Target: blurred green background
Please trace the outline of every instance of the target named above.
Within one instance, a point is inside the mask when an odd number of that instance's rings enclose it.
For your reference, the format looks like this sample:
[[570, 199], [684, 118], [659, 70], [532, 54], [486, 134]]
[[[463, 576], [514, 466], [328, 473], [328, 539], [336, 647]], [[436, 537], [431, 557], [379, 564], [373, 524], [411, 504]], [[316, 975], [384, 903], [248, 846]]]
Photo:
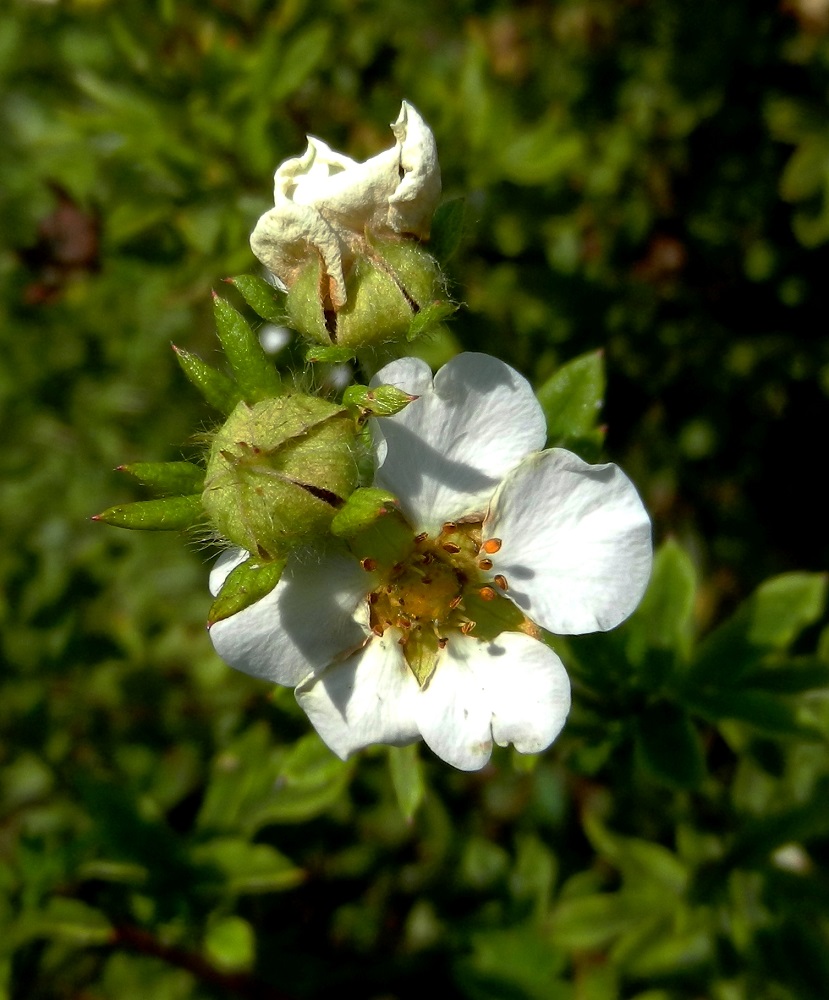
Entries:
[[[478, 0], [204, 0], [5, 0], [0, 18], [0, 529], [0, 644], [0, 996], [23, 1000], [317, 999], [345, 989], [366, 1000], [409, 1000], [432, 990], [471, 1000], [822, 1000], [829, 995], [829, 639], [825, 630], [826, 502], [817, 460], [826, 450], [829, 353], [824, 304], [829, 258], [829, 1], [571, 0], [501, 3]], [[90, 523], [90, 514], [142, 494], [112, 470], [123, 462], [197, 456], [194, 434], [215, 420], [177, 369], [170, 342], [218, 362], [209, 293], [226, 276], [255, 270], [247, 233], [269, 204], [275, 164], [302, 151], [308, 131], [360, 160], [387, 147], [402, 97], [418, 107], [437, 135], [446, 196], [467, 196], [465, 240], [449, 271], [462, 309], [435, 352], [488, 350], [559, 392], [601, 393], [605, 375], [605, 454], [631, 473], [652, 513], [660, 549], [653, 585], [639, 613], [616, 633], [557, 643], [574, 678], [574, 714], [561, 739], [539, 760], [499, 751], [481, 774], [456, 774], [424, 752], [373, 750], [344, 765], [325, 750], [286, 691], [274, 692], [220, 664], [204, 631], [210, 553], [177, 536], [131, 533]], [[574, 442], [595, 433], [575, 418], [558, 436]]]

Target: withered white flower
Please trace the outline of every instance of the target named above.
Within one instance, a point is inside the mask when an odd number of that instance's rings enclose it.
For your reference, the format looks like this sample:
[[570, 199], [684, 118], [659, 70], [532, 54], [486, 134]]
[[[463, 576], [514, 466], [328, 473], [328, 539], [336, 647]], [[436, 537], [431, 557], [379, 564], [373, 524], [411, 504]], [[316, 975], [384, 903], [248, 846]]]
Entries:
[[[328, 553], [315, 562], [294, 560], [272, 594], [211, 628], [211, 636], [219, 654], [231, 665], [250, 674], [296, 688], [297, 699], [324, 740], [341, 758], [373, 743], [406, 744], [421, 737], [438, 756], [462, 770], [480, 769], [489, 759], [493, 742], [530, 754], [547, 748], [561, 730], [570, 706], [569, 680], [560, 659], [543, 640], [541, 628], [564, 635], [614, 628], [634, 610], [647, 586], [652, 560], [650, 521], [633, 485], [615, 464], [590, 465], [564, 449], [545, 450], [545, 418], [528, 382], [508, 365], [483, 354], [462, 354], [452, 360], [433, 378], [424, 362], [406, 357], [380, 370], [374, 384], [391, 384], [419, 397], [396, 415], [375, 423], [376, 483], [396, 494], [413, 536], [407, 556], [386, 571], [343, 553]], [[216, 594], [232, 568], [248, 557], [238, 550], [219, 559], [210, 586]]]
[[434, 136], [417, 111], [404, 101], [397, 121], [391, 127], [397, 143], [392, 148], [361, 163], [331, 149], [325, 142], [309, 136], [305, 154], [282, 163], [275, 172], [274, 207], [260, 218], [251, 236], [251, 249], [264, 266], [288, 287], [313, 254], [320, 256], [328, 282], [328, 293], [333, 309], [341, 309], [346, 301], [346, 275], [357, 253], [365, 248], [367, 234], [381, 239], [410, 235], [422, 239], [428, 238], [431, 220], [440, 197], [441, 181]]

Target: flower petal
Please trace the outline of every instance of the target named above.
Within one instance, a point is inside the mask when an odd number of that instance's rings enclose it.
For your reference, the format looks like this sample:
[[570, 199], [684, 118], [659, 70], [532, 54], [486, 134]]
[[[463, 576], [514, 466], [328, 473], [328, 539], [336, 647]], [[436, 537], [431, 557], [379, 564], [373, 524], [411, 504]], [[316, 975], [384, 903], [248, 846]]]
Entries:
[[399, 146], [399, 166], [404, 175], [389, 200], [388, 224], [396, 233], [412, 234], [422, 239], [428, 238], [432, 219], [440, 197], [441, 189], [441, 179], [435, 138], [423, 119], [413, 106], [404, 101], [397, 121], [391, 126]]
[[483, 686], [492, 712], [492, 733], [494, 741], [502, 747], [512, 743], [520, 753], [537, 753], [547, 748], [559, 734], [565, 723], [571, 702], [569, 678], [558, 656], [541, 641], [523, 633], [505, 632], [492, 641], [480, 646], [478, 653], [470, 662], [471, 668]]
[[537, 624], [558, 634], [577, 634], [613, 628], [630, 615], [640, 601], [649, 580], [652, 562], [651, 527], [649, 517], [630, 479], [614, 464], [590, 465], [564, 449], [553, 449], [528, 457], [505, 479], [496, 493], [483, 529], [484, 539], [497, 538], [503, 542], [499, 551], [492, 555], [493, 573], [505, 575], [509, 586], [508, 596]]
[[[210, 637], [219, 656], [232, 667], [254, 676], [292, 687], [313, 672], [321, 671], [335, 657], [361, 644], [367, 631], [367, 621], [361, 618], [362, 605], [370, 584], [356, 560], [338, 555], [326, 555], [316, 562], [293, 560], [289, 562], [277, 587], [264, 598], [237, 614], [216, 623], [210, 629]], [[211, 589], [217, 594], [230, 571], [248, 556], [241, 550], [234, 550], [220, 557], [211, 575]]]
[[459, 634], [451, 638], [439, 659], [434, 672], [426, 688], [419, 692], [416, 704], [417, 724], [425, 742], [436, 755], [456, 768], [467, 771], [478, 770], [489, 761], [492, 749], [492, 706], [486, 692], [483, 678], [473, 669], [476, 658], [485, 657], [487, 644]]
[[418, 530], [436, 531], [444, 521], [470, 513], [484, 512], [499, 481], [527, 455], [543, 446], [546, 435], [545, 418], [528, 382], [508, 365], [485, 354], [469, 353], [456, 356], [440, 369], [432, 382], [425, 362], [407, 357], [386, 366], [372, 379], [372, 385], [391, 384], [420, 397], [399, 413], [374, 423], [377, 459], [381, 463], [376, 480], [397, 495], [404, 511]]
[[376, 743], [404, 745], [418, 738], [419, 733], [414, 720], [413, 703], [418, 693], [417, 682], [406, 664], [398, 640], [398, 633], [391, 628], [382, 636], [371, 636], [364, 648], [343, 662], [334, 664], [320, 675], [307, 678], [297, 689], [295, 696], [324, 742], [343, 760], [357, 750]]

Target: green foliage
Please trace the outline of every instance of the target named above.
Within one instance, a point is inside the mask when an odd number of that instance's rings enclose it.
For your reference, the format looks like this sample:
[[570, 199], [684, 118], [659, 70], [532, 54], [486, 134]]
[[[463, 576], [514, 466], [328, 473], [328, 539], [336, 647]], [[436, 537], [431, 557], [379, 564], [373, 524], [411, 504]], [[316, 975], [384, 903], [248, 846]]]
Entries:
[[[0, 545], [0, 997], [181, 1000], [329, 997], [336, 992], [407, 1000], [440, 988], [454, 1000], [756, 1000], [823, 1000], [829, 992], [826, 848], [829, 841], [829, 639], [825, 603], [829, 546], [818, 466], [829, 384], [824, 298], [829, 210], [825, 116], [829, 29], [821, 4], [619, 4], [604, 0], [562, 0], [553, 4], [385, 4], [74, 0], [50, 4], [19, 1], [0, 17], [0, 323], [3, 332]], [[308, 131], [361, 160], [388, 146], [388, 122], [405, 96], [436, 130], [446, 194], [425, 250], [449, 266], [457, 309], [425, 299], [404, 326], [423, 336], [411, 348], [436, 366], [464, 348], [502, 356], [538, 387], [553, 444], [626, 468], [652, 511], [659, 548], [651, 587], [635, 617], [611, 634], [553, 640], [573, 679], [573, 713], [559, 741], [540, 759], [499, 751], [482, 774], [451, 773], [421, 747], [379, 749], [342, 763], [311, 733], [290, 692], [276, 692], [219, 664], [205, 633], [207, 564], [215, 554], [164, 536], [115, 531], [89, 519], [108, 502], [115, 520], [172, 524], [170, 500], [200, 490], [203, 435], [242, 400], [280, 392], [286, 368], [312, 362], [305, 380], [331, 394], [328, 364], [353, 361], [353, 348], [289, 346], [274, 365], [258, 347], [260, 322], [283, 323], [283, 296], [253, 272], [247, 234], [271, 203], [270, 178], [278, 162], [302, 152]], [[223, 275], [241, 275], [216, 310], [233, 378], [217, 352], [209, 291]], [[375, 371], [384, 361], [382, 346], [359, 364]]]

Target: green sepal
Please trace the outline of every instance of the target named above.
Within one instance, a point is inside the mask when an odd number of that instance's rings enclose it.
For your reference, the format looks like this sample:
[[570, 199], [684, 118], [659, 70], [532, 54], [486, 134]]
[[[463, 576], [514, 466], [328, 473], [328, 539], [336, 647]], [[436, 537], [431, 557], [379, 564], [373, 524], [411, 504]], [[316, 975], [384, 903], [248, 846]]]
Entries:
[[328, 347], [315, 345], [310, 347], [306, 350], [305, 359], [308, 364], [321, 363], [325, 363], [338, 364], [345, 363], [351, 360], [355, 357], [355, 349], [348, 347]]
[[422, 630], [415, 635], [411, 635], [404, 648], [404, 657], [421, 690], [425, 688], [434, 673], [437, 663], [440, 650], [439, 638], [431, 631]]
[[457, 305], [447, 300], [437, 300], [414, 313], [406, 335], [408, 341], [414, 340], [438, 326], [457, 310]]
[[117, 471], [125, 472], [137, 479], [144, 485], [162, 495], [184, 495], [202, 491], [204, 486], [205, 470], [194, 463], [180, 462], [134, 463], [117, 467]]
[[264, 597], [274, 589], [279, 581], [287, 561], [286, 558], [264, 561], [254, 560], [252, 557], [233, 569], [226, 579], [220, 593], [212, 604], [208, 614], [208, 628], [215, 624], [244, 610]]
[[260, 277], [252, 275], [242, 275], [225, 279], [226, 283], [230, 284], [238, 290], [247, 304], [262, 318], [272, 323], [284, 323], [286, 314], [284, 303], [284, 293]]
[[577, 452], [587, 459], [593, 459], [597, 456], [604, 438], [604, 431], [597, 424], [604, 397], [606, 384], [603, 351], [597, 350], [582, 355], [559, 367], [554, 373], [537, 391], [537, 397], [547, 420], [548, 446], [564, 446]]
[[399, 809], [405, 821], [410, 824], [423, 801], [425, 790], [425, 784], [422, 765], [419, 755], [419, 745], [416, 743], [403, 747], [392, 746], [388, 748], [388, 759], [390, 774]]
[[201, 494], [195, 495], [169, 497], [120, 505], [108, 509], [100, 514], [93, 516], [92, 520], [99, 521], [112, 525], [137, 530], [183, 530], [204, 521], [205, 516], [201, 501]]
[[214, 310], [218, 336], [226, 356], [245, 401], [250, 404], [280, 395], [282, 391], [281, 381], [277, 372], [265, 353], [256, 335], [238, 311], [225, 300], [214, 293]]
[[351, 538], [375, 524], [379, 519], [387, 516], [389, 512], [397, 509], [398, 503], [397, 498], [389, 492], [376, 487], [365, 487], [354, 491], [334, 517], [331, 523], [331, 531], [335, 536], [345, 539]]
[[398, 413], [418, 397], [405, 392], [391, 385], [383, 385], [372, 388], [360, 384], [348, 386], [343, 395], [343, 405], [355, 412], [357, 416], [364, 418], [368, 416], [383, 417]]
[[465, 198], [459, 197], [447, 201], [440, 205], [436, 211], [432, 221], [429, 248], [438, 261], [445, 263], [453, 257], [459, 247], [463, 234], [465, 218]]
[[229, 415], [242, 399], [242, 394], [237, 384], [231, 379], [208, 364], [196, 355], [173, 345], [173, 349], [184, 374], [209, 404], [225, 415]]

